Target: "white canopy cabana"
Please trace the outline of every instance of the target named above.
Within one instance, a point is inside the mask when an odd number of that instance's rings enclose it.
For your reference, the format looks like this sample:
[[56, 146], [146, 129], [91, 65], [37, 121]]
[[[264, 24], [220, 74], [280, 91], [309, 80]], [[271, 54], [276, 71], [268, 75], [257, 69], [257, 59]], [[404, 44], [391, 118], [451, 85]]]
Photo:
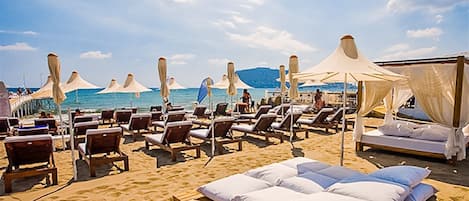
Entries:
[[185, 87], [184, 87], [178, 83], [176, 81], [175, 77], [172, 76], [168, 79], [167, 80], [168, 87], [170, 90], [185, 89], [187, 88]]
[[[222, 79], [213, 85], [213, 88], [223, 89], [227, 89], [229, 85], [229, 81], [228, 78], [226, 74], [223, 74]], [[252, 87], [243, 82], [235, 72], [235, 87], [238, 89], [251, 89]]]
[[107, 88], [104, 89], [96, 93], [98, 94], [113, 93], [117, 92], [117, 88], [118, 89], [122, 86], [114, 79], [113, 78]]

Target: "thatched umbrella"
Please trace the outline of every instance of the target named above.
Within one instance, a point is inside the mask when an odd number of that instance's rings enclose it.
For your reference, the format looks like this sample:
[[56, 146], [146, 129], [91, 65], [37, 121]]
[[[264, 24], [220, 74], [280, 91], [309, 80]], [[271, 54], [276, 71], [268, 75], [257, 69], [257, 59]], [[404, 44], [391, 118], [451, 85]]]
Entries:
[[122, 86], [115, 80], [117, 79], [112, 79], [110, 83], [107, 88], [104, 89], [96, 93], [99, 94], [114, 93], [118, 92], [117, 90]]

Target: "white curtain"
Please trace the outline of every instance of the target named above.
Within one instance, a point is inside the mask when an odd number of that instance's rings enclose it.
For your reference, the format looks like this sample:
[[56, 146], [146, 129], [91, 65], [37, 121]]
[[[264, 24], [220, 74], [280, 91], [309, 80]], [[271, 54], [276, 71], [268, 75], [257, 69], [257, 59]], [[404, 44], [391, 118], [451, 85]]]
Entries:
[[413, 95], [412, 91], [408, 85], [408, 84], [407, 80], [401, 80], [403, 81], [398, 81], [394, 82], [393, 87], [393, 89], [386, 96], [383, 101], [385, 106], [386, 111], [384, 119], [384, 123], [387, 124], [391, 123], [393, 118], [393, 113], [397, 113], [400, 107], [406, 103], [408, 99], [412, 97]]
[[361, 137], [364, 132], [363, 117], [370, 112], [377, 106], [379, 105], [384, 98], [391, 90], [393, 82], [383, 81], [365, 81], [364, 84], [364, 88], [362, 96], [362, 99], [359, 111], [358, 110], [354, 129], [354, 135], [353, 137], [354, 141], [359, 142], [361, 141]]

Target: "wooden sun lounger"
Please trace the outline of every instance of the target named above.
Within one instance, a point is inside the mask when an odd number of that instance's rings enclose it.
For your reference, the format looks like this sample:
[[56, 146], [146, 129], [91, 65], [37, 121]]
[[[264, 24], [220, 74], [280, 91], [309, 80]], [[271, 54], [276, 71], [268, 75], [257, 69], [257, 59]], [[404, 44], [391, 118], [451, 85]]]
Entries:
[[[129, 165], [128, 156], [120, 150], [120, 141], [122, 134], [122, 128], [106, 128], [104, 129], [91, 129], [87, 130], [86, 137], [86, 143], [80, 143], [78, 147], [79, 154], [79, 158], [84, 159], [89, 166], [90, 174], [91, 178], [96, 176], [96, 167], [105, 164], [112, 163], [116, 161], [124, 161], [124, 170], [127, 171], [129, 170]], [[118, 155], [117, 156], [109, 157], [93, 157], [93, 155], [98, 154], [106, 154], [112, 152]]]
[[[285, 116], [281, 121], [282, 122], [273, 122], [271, 126], [274, 131], [280, 131], [289, 132], [291, 128], [292, 119], [292, 115], [288, 112]], [[309, 136], [308, 129], [302, 128], [298, 126], [295, 126], [295, 125], [300, 117], [301, 117], [302, 113], [301, 111], [294, 111], [293, 114], [293, 136], [297, 137], [296, 133], [299, 132], [305, 132], [305, 138], [309, 138]]]
[[271, 106], [269, 105], [264, 105], [259, 107], [256, 113], [252, 114], [241, 114], [239, 117], [239, 119], [248, 119], [250, 124], [252, 121], [253, 120], [258, 119], [262, 114], [266, 114], [271, 108]]
[[242, 132], [243, 132], [245, 136], [249, 133], [249, 134], [253, 134], [263, 136], [265, 137], [265, 142], [268, 143], [269, 141], [269, 137], [274, 137], [278, 138], [283, 144], [283, 135], [280, 133], [276, 133], [271, 129], [271, 125], [275, 120], [278, 116], [275, 114], [263, 114], [259, 118], [254, 125], [238, 125], [232, 126], [231, 130]]
[[[57, 171], [54, 160], [53, 153], [53, 143], [52, 136], [48, 134], [44, 135], [6, 137], [4, 142], [9, 163], [3, 175], [5, 192], [9, 194], [12, 190], [12, 180], [14, 179], [42, 175], [52, 175], [52, 185], [58, 185]], [[38, 166], [25, 168], [20, 168], [21, 165], [26, 165], [35, 164], [37, 163], [42, 163]]]
[[12, 132], [8, 119], [8, 117], [0, 117], [0, 135], [9, 136], [13, 133]]
[[80, 142], [81, 143], [85, 141], [83, 136], [85, 136], [88, 129], [98, 129], [99, 125], [99, 122], [97, 121], [92, 121], [88, 122], [84, 122], [76, 123], [74, 125], [74, 143], [76, 148]]
[[49, 128], [49, 132], [52, 134], [56, 134], [58, 130], [57, 123], [56, 119], [52, 118], [37, 118], [39, 119], [34, 119], [34, 125], [37, 126], [47, 126]]
[[[243, 138], [234, 138], [230, 131], [231, 128], [234, 122], [234, 118], [218, 118], [220, 119], [215, 119], [213, 124], [215, 129], [213, 130], [215, 138], [215, 146], [218, 151], [218, 155], [223, 153], [223, 144], [238, 143], [238, 151], [242, 151], [242, 146]], [[211, 126], [206, 129], [194, 129], [189, 132], [189, 136], [204, 140], [204, 142], [212, 143], [212, 131], [213, 127]]]
[[107, 110], [102, 110], [101, 113], [101, 119], [99, 120], [102, 120], [102, 124], [105, 124], [105, 121], [109, 121], [108, 122], [112, 128], [112, 124], [114, 119], [114, 109], [105, 109]]
[[214, 116], [225, 116], [227, 115], [226, 110], [228, 106], [228, 103], [218, 103], [216, 106], [216, 108], [214, 112]]
[[174, 111], [170, 112], [167, 112], [169, 113], [165, 116], [164, 117], [165, 120], [161, 121], [152, 121], [151, 123], [154, 127], [154, 131], [157, 131], [158, 126], [159, 127], [164, 129], [167, 124], [167, 123], [171, 122], [182, 121], [185, 119], [185, 112], [183, 111]]
[[328, 129], [333, 128], [335, 128], [337, 134], [338, 130], [337, 125], [336, 123], [328, 122], [326, 120], [328, 116], [334, 112], [333, 108], [323, 108], [314, 118], [310, 119], [300, 119], [297, 121], [301, 126], [304, 125], [311, 127], [314, 127], [325, 128], [325, 130], [328, 134]]
[[48, 126], [40, 126], [36, 127], [27, 127], [19, 128], [17, 129], [17, 133], [19, 136], [36, 135], [42, 135], [47, 134], [49, 133], [49, 129]]
[[[149, 131], [149, 128], [151, 120], [151, 114], [147, 113], [142, 113], [144, 114], [132, 114], [129, 124], [121, 125], [122, 128], [126, 131], [130, 132], [132, 135], [134, 142], [136, 139], [136, 137], [141, 135], [140, 129], [141, 130], [145, 130]], [[137, 131], [137, 133], [134, 132]]]
[[[145, 138], [145, 146], [148, 151], [151, 145], [157, 145], [162, 149], [167, 151], [171, 153], [171, 157], [172, 161], [176, 161], [176, 154], [181, 151], [193, 149], [197, 150], [196, 151], [196, 158], [200, 158], [200, 145], [195, 145], [191, 143], [189, 136], [189, 132], [192, 127], [192, 121], [181, 121], [177, 122], [170, 122], [166, 125], [163, 133], [148, 135]], [[182, 143], [186, 146], [178, 147], [172, 147], [171, 145], [177, 143]]]

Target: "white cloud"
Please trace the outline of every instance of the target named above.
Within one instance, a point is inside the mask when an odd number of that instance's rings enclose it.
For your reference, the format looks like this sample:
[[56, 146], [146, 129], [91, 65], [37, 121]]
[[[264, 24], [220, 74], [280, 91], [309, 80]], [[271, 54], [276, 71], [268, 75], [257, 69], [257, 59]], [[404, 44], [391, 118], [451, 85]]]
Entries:
[[253, 6], [245, 4], [240, 4], [239, 6], [243, 8], [249, 9], [253, 9]]
[[255, 65], [260, 66], [267, 66], [268, 64], [268, 62], [264, 61], [260, 61], [262, 62], [259, 62]]
[[0, 33], [13, 34], [31, 35], [38, 35], [38, 33], [33, 31], [16, 31], [4, 30], [0, 30]]
[[407, 59], [416, 58], [429, 55], [438, 49], [434, 45], [433, 47], [421, 48], [410, 50], [402, 50], [398, 51], [385, 55], [378, 59], [379, 60], [396, 60]]
[[232, 18], [232, 19], [234, 22], [239, 24], [243, 24], [251, 22], [251, 20], [247, 19], [237, 15], [233, 15]]
[[271, 50], [276, 50], [280, 51], [284, 54], [288, 55], [293, 53], [307, 51], [316, 51], [316, 48], [309, 45], [301, 42], [293, 38], [292, 34], [284, 30], [278, 30], [268, 27], [260, 26], [256, 28], [254, 33], [246, 35], [237, 34], [235, 33], [226, 33], [228, 37], [232, 40], [243, 44], [249, 47], [256, 48], [265, 48]]
[[16, 43], [12, 45], [0, 45], [0, 51], [33, 51], [37, 49], [38, 48], [31, 47], [29, 44], [21, 42], [22, 43]]
[[187, 64], [187, 60], [189, 60], [195, 58], [195, 55], [193, 54], [175, 54], [169, 57], [170, 64], [179, 65], [183, 65]]
[[225, 20], [218, 20], [214, 22], [211, 24], [215, 24], [214, 25], [219, 27], [223, 27], [234, 28], [232, 29], [236, 28], [236, 26], [233, 22]]
[[226, 66], [228, 62], [229, 62], [231, 61], [225, 58], [214, 58], [212, 59], [208, 59], [208, 63], [212, 65], [218, 65], [216, 66], [224, 65]]
[[415, 30], [407, 30], [407, 36], [413, 38], [424, 38], [429, 37], [431, 38], [438, 39], [438, 37], [444, 32], [439, 28], [434, 27], [432, 28], [421, 29]]
[[256, 5], [262, 5], [266, 2], [263, 0], [247, 0], [248, 2]]
[[105, 59], [113, 57], [111, 52], [107, 53], [103, 53], [100, 51], [87, 51], [89, 52], [84, 52], [80, 54], [80, 58], [85, 59]]
[[192, 3], [195, 1], [193, 0], [171, 0], [175, 3]]
[[404, 12], [421, 11], [433, 13], [443, 13], [453, 9], [456, 5], [461, 4], [465, 2], [467, 2], [467, 0], [388, 0], [387, 6], [386, 6], [389, 11], [396, 12]]
[[439, 14], [435, 16], [436, 24], [440, 24], [443, 20], [444, 17], [442, 17], [444, 16]]
[[392, 46], [391, 46], [383, 51], [387, 52], [394, 52], [406, 50], [410, 48], [411, 47], [407, 44], [403, 43], [398, 43], [400, 44], [396, 44]]

